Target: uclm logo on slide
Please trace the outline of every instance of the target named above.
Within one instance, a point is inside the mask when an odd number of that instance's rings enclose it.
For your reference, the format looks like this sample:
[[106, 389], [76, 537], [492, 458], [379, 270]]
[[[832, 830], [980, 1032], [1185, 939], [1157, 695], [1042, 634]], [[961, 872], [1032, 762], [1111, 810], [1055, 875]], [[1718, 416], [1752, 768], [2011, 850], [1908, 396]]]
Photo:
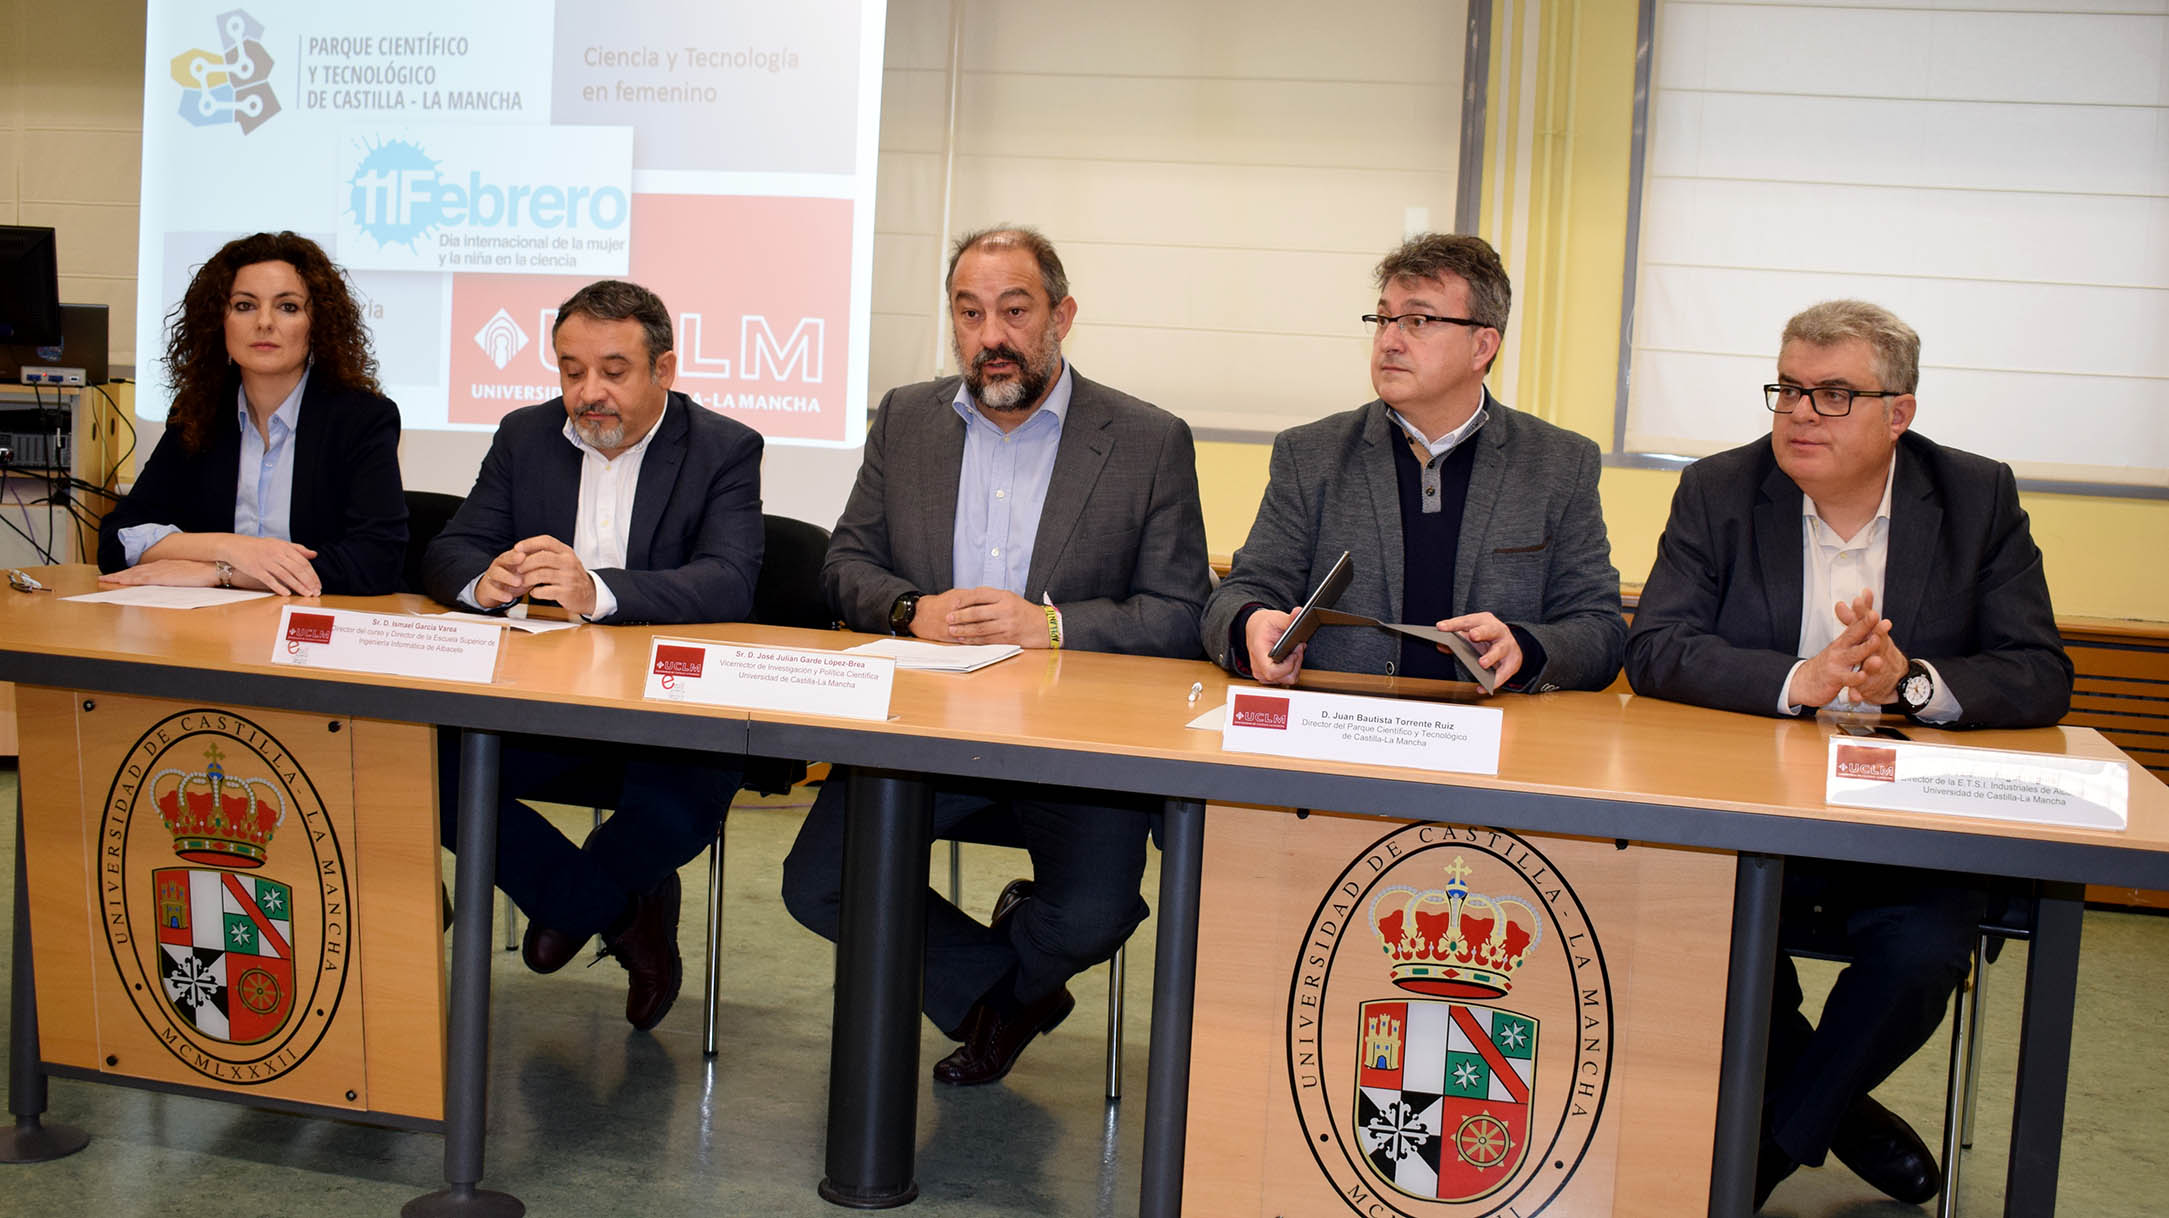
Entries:
[[274, 62], [263, 46], [264, 26], [244, 10], [232, 9], [218, 15], [213, 21], [223, 50], [216, 52], [201, 48], [186, 49], [173, 57], [170, 68], [172, 78], [181, 88], [179, 115], [187, 123], [201, 128], [237, 124], [245, 136], [277, 114], [281, 108], [268, 80]]
[[1279, 730], [1288, 730], [1290, 699], [1281, 697], [1237, 694], [1231, 720], [1235, 726], [1252, 727]]

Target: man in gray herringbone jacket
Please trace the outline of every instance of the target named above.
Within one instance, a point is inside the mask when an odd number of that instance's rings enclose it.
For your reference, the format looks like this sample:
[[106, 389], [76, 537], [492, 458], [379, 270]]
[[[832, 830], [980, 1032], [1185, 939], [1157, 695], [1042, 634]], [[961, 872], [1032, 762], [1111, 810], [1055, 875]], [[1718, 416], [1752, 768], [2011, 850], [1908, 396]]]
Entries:
[[1409, 240], [1380, 263], [1371, 370], [1377, 401], [1283, 432], [1275, 441], [1268, 486], [1249, 537], [1204, 611], [1201, 628], [1204, 649], [1228, 670], [1266, 682], [1291, 683], [1302, 668], [1469, 680], [1452, 655], [1428, 642], [1364, 628], [1324, 629], [1280, 662], [1268, 657], [1298, 605], [1344, 550], [1353, 557], [1354, 576], [1337, 607], [1384, 621], [1429, 624], [1464, 635], [1505, 690], [1601, 689], [1619, 672], [1626, 627], [1597, 490], [1599, 451], [1588, 438], [1508, 408], [1485, 390], [1484, 378], [1499, 348], [1510, 305], [1510, 285], [1494, 250], [1480, 238], [1426, 234]]

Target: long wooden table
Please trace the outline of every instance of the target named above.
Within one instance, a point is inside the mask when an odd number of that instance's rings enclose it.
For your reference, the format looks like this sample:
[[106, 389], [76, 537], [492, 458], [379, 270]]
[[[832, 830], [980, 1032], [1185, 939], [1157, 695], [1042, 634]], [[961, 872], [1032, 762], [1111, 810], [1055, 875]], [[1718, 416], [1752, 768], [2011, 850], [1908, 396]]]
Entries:
[[[831, 1077], [827, 1193], [864, 1205], [910, 1199], [917, 1082], [918, 939], [927, 854], [925, 774], [970, 775], [1144, 792], [1166, 798], [1142, 1212], [1180, 1213], [1205, 800], [1300, 807], [1719, 849], [1739, 854], [1710, 1213], [1745, 1213], [1752, 1178], [1782, 855], [1840, 858], [2028, 878], [2048, 882], [2033, 953], [2006, 1212], [2052, 1212], [2077, 960], [2081, 882], [2169, 888], [2169, 788], [2134, 766], [2130, 829], [2115, 834], [1837, 808], [1822, 804], [1825, 730], [1816, 724], [1724, 714], [1618, 695], [1558, 694], [1509, 700], [1497, 777], [1291, 761], [1221, 752], [1217, 735], [1184, 728], [1197, 711], [1223, 700], [1231, 679], [1206, 664], [1091, 654], [1033, 653], [966, 677], [901, 672], [885, 723], [645, 702], [640, 695], [650, 639], [657, 634], [792, 647], [847, 647], [855, 636], [744, 625], [580, 630], [510, 638], [491, 686], [295, 671], [267, 660], [280, 600], [185, 612], [58, 604], [52, 594], [0, 599], [0, 677], [57, 688], [124, 691], [465, 727], [446, 1120], [448, 1193], [475, 1194], [480, 1178], [493, 818], [470, 813], [495, 807], [494, 734], [521, 731], [842, 762], [856, 766]], [[1965, 744], [2110, 757], [2115, 752], [2091, 730], [2051, 729], [2031, 733], [1964, 733]], [[425, 607], [417, 597], [323, 602], [378, 611]], [[61, 595], [91, 587], [88, 568], [52, 571]], [[37, 1073], [18, 1036], [14, 1073]]]

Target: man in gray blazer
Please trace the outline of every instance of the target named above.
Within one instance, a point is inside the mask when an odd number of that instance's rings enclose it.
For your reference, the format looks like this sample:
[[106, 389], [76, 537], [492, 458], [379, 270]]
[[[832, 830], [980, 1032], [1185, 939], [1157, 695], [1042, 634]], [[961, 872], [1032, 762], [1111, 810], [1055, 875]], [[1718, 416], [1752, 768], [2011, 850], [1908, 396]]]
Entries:
[[[822, 575], [825, 592], [851, 628], [957, 643], [997, 643], [1183, 657], [1196, 656], [1197, 620], [1210, 582], [1191, 437], [1184, 422], [1145, 402], [1084, 379], [1059, 353], [1077, 308], [1059, 258], [1046, 238], [1029, 229], [998, 228], [967, 234], [953, 248], [946, 283], [960, 377], [898, 388], [887, 394], [869, 431], [861, 470], [831, 543]], [[1020, 844], [1030, 852], [1035, 878], [1005, 888], [987, 926], [929, 894], [923, 1008], [939, 1028], [964, 1045], [933, 1068], [936, 1081], [965, 1086], [1003, 1078], [1031, 1038], [1060, 1022], [1075, 1005], [1065, 981], [1115, 952], [1148, 911], [1139, 893], [1152, 803], [1104, 792], [1019, 783], [942, 779], [935, 787], [934, 834]], [[784, 899], [798, 921], [833, 940], [838, 931], [846, 783], [840, 770], [825, 784], [785, 864]]]
[[[497, 613], [528, 597], [550, 600], [589, 621], [606, 624], [736, 621], [750, 617], [764, 543], [759, 491], [761, 436], [671, 390], [676, 365], [671, 317], [656, 295], [633, 283], [602, 281], [581, 289], [561, 306], [552, 333], [563, 395], [503, 418], [470, 495], [425, 552], [424, 585], [442, 603]], [[742, 776], [738, 759], [669, 749], [510, 734], [503, 741], [497, 880], [529, 917], [522, 958], [537, 973], [560, 970], [595, 935], [630, 974], [625, 1017], [638, 1029], [651, 1028], [666, 1015], [683, 981], [676, 935], [680, 894], [677, 869], [710, 845]], [[536, 798], [615, 810], [579, 847], [522, 800]], [[444, 842], [453, 845], [458, 753], [449, 728], [439, 736]]]
[[1506, 690], [1601, 689], [1618, 673], [1625, 630], [1618, 587], [1597, 492], [1599, 453], [1593, 441], [1498, 403], [1483, 386], [1509, 317], [1510, 285], [1494, 250], [1478, 237], [1426, 234], [1409, 240], [1379, 263], [1379, 311], [1364, 318], [1373, 328], [1372, 378], [1379, 400], [1279, 434], [1272, 452], [1269, 483], [1249, 537], [1207, 606], [1201, 627], [1205, 649], [1229, 671], [1268, 682], [1291, 684], [1302, 667], [1467, 681], [1471, 676], [1441, 647], [1381, 631], [1349, 627], [1323, 629], [1280, 662], [1268, 656], [1301, 602], [1345, 550], [1353, 556], [1354, 576], [1337, 607], [1380, 620], [1432, 624], [1467, 637]]

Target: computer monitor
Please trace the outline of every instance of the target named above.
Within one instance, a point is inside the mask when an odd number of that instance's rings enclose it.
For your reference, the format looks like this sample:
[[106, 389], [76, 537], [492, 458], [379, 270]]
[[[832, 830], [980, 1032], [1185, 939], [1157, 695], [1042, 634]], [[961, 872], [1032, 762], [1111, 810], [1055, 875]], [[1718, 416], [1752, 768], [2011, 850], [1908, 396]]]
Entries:
[[62, 321], [58, 289], [55, 232], [51, 227], [0, 226], [0, 343], [19, 345], [46, 345], [62, 341]]
[[65, 303], [61, 305], [61, 334], [56, 341], [44, 343], [17, 343], [0, 340], [0, 384], [17, 384], [26, 370], [63, 368], [81, 370], [87, 385], [99, 385], [110, 381], [109, 347], [110, 337], [109, 307], [103, 304]]

